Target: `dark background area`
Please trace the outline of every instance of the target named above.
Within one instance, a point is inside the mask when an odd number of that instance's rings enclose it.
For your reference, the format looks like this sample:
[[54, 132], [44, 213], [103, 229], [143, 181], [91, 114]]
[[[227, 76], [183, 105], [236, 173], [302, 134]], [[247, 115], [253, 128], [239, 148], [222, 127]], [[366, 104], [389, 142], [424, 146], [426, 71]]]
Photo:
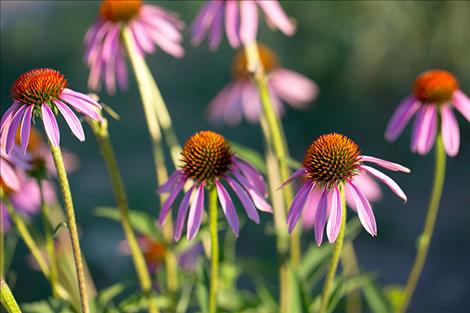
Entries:
[[[288, 14], [298, 21], [298, 33], [291, 38], [269, 30], [263, 21], [258, 38], [278, 51], [283, 66], [298, 71], [316, 81], [320, 88], [320, 97], [305, 111], [288, 110], [283, 122], [292, 156], [301, 160], [305, 148], [316, 136], [333, 131], [340, 132], [354, 139], [365, 154], [396, 161], [413, 169], [410, 175], [391, 174], [409, 196], [405, 206], [387, 189], [383, 188], [384, 199], [374, 205], [379, 231], [378, 238], [372, 238], [363, 230], [355, 243], [360, 264], [365, 270], [377, 272], [383, 284], [404, 284], [414, 257], [416, 239], [422, 228], [432, 182], [433, 152], [423, 157], [409, 152], [410, 125], [396, 143], [390, 144], [383, 139], [384, 128], [399, 101], [407, 95], [417, 74], [432, 67], [450, 70], [458, 77], [463, 91], [470, 94], [470, 48], [468, 32], [470, 28], [470, 2], [393, 2], [328, 2], [291, 1], [282, 3]], [[65, 75], [73, 89], [86, 93], [88, 70], [83, 61], [83, 36], [96, 17], [99, 1], [7, 1], [1, 0], [1, 112], [10, 105], [9, 88], [18, 75], [32, 68], [53, 67]], [[446, 182], [436, 228], [428, 259], [409, 312], [466, 312], [470, 290], [470, 209], [470, 124], [457, 113], [461, 131], [461, 145], [459, 155], [448, 160]], [[210, 128], [222, 133], [230, 140], [261, 150], [262, 144], [259, 127], [245, 122], [233, 129], [209, 124], [205, 113], [206, 105], [231, 78], [232, 59], [235, 53], [224, 40], [217, 53], [211, 53], [205, 44], [197, 48], [190, 46], [188, 27], [184, 31], [186, 54], [182, 60], [175, 59], [160, 51], [146, 58], [167, 102], [180, 142], [198, 130]], [[80, 156], [81, 168], [70, 176], [78, 220], [83, 231], [81, 243], [98, 289], [121, 280], [132, 279], [133, 272], [130, 258], [118, 256], [115, 244], [124, 237], [119, 224], [93, 216], [93, 208], [100, 205], [113, 205], [114, 201], [104, 165], [90, 130], [86, 128], [87, 142], [81, 143], [68, 133], [65, 123], [61, 123], [62, 145]], [[146, 211], [157, 217], [156, 189], [149, 139], [135, 82], [132, 78], [129, 90], [110, 97], [103, 92], [99, 95], [122, 116], [121, 122], [111, 122], [110, 131], [126, 183], [132, 209]], [[25, 259], [26, 249], [21, 245], [16, 252], [12, 269], [18, 274], [14, 292], [20, 302], [35, 301], [47, 295], [48, 289], [36, 287], [44, 283], [40, 274], [31, 272]], [[265, 259], [269, 266], [275, 266], [274, 242], [256, 224], [246, 223], [237, 244], [240, 256]], [[177, 1], [157, 3], [165, 8], [176, 11], [189, 27], [202, 2]], [[313, 233], [304, 235], [304, 246], [313, 244]], [[270, 220], [269, 216], [263, 215], [265, 221]]]

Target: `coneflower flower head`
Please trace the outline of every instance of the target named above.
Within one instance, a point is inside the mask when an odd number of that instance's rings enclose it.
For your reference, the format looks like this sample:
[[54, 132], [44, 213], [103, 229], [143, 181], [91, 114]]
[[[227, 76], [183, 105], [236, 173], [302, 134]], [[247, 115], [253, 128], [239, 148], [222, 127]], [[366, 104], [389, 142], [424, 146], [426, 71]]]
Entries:
[[180, 30], [185, 26], [174, 14], [154, 5], [145, 5], [142, 1], [112, 0], [103, 0], [101, 4], [97, 20], [90, 28], [86, 34], [84, 39], [86, 47], [85, 60], [90, 69], [88, 85], [91, 90], [98, 91], [102, 79], [105, 83], [108, 93], [115, 93], [117, 83], [121, 89], [126, 89], [128, 81], [124, 49], [120, 34], [122, 26], [128, 28], [137, 51], [141, 55], [154, 53], [157, 46], [174, 57], [181, 57], [185, 54], [181, 45], [182, 37]]
[[456, 109], [470, 122], [470, 100], [460, 89], [459, 83], [455, 76], [449, 72], [444, 70], [429, 70], [419, 75], [415, 81], [412, 90], [412, 94], [403, 100], [395, 112], [387, 127], [385, 134], [385, 138], [390, 141], [394, 141], [399, 136], [410, 119], [417, 113], [412, 132], [411, 150], [422, 155], [427, 154], [434, 144], [438, 128], [438, 122], [440, 121], [441, 132], [444, 145], [446, 151], [449, 156], [454, 156], [458, 153], [460, 142], [460, 134], [457, 120], [453, 112], [452, 108]]
[[85, 140], [84, 132], [81, 124], [78, 118], [70, 108], [71, 107], [80, 112], [95, 120], [101, 120], [100, 110], [102, 106], [86, 95], [67, 88], [68, 83], [62, 74], [55, 70], [47, 68], [42, 68], [29, 71], [21, 75], [14, 83], [11, 89], [11, 96], [14, 101], [11, 106], [5, 113], [1, 120], [0, 133], [0, 138], [1, 146], [8, 154], [12, 151], [15, 144], [15, 140], [18, 128], [20, 127], [20, 137], [21, 149], [25, 152], [28, 145], [30, 135], [32, 119], [41, 118], [43, 121], [44, 127], [49, 139], [53, 145], [58, 146], [60, 141], [60, 133], [55, 116], [60, 112], [66, 121], [75, 136], [81, 141]]
[[[159, 193], [170, 193], [161, 210], [158, 223], [162, 224], [176, 198], [186, 184], [190, 184], [189, 189], [185, 194], [179, 206], [175, 229], [175, 241], [180, 239], [189, 207], [189, 214], [187, 226], [187, 239], [193, 239], [199, 229], [202, 220], [204, 201], [204, 187], [216, 188], [220, 204], [234, 234], [238, 236], [239, 230], [238, 217], [232, 200], [223, 183], [228, 184], [240, 200], [249, 218], [259, 224], [259, 216], [255, 208], [267, 212], [272, 212], [270, 205], [265, 201], [266, 187], [262, 176], [252, 165], [236, 157], [224, 137], [212, 131], [202, 131], [195, 134], [187, 140], [182, 151], [181, 167], [172, 174], [166, 183], [159, 187]], [[190, 198], [194, 192], [194, 198], [190, 207]]]
[[303, 210], [313, 211], [314, 219], [313, 223], [316, 243], [320, 245], [323, 239], [323, 233], [326, 224], [328, 238], [330, 243], [335, 241], [338, 235], [342, 214], [342, 200], [340, 194], [340, 187], [352, 195], [359, 218], [365, 229], [373, 236], [377, 236], [377, 228], [375, 218], [370, 204], [364, 193], [354, 182], [354, 178], [362, 172], [366, 172], [385, 184], [406, 203], [406, 196], [398, 185], [389, 177], [377, 170], [363, 163], [370, 162], [392, 171], [411, 172], [407, 168], [398, 164], [376, 158], [362, 155], [357, 145], [349, 138], [341, 134], [331, 133], [320, 137], [313, 141], [306, 152], [303, 163], [303, 167], [296, 171], [281, 187], [291, 183], [295, 178], [304, 177], [304, 183], [297, 193], [289, 210], [287, 220], [289, 232], [292, 232]]
[[[251, 80], [249, 72], [247, 68], [247, 59], [246, 54], [242, 48], [235, 56], [232, 68], [233, 77], [233, 81], [226, 86], [222, 90], [209, 105], [209, 115], [212, 120], [217, 121], [222, 120], [231, 125], [235, 125], [240, 121], [242, 116], [250, 122], [257, 123], [262, 112], [262, 108], [258, 92], [255, 83]], [[263, 67], [267, 74], [270, 94], [274, 109], [278, 115], [282, 115], [285, 111], [284, 102], [295, 108], [300, 109], [304, 108], [318, 96], [318, 87], [312, 80], [296, 72], [282, 67], [278, 56], [273, 50], [264, 44], [258, 44], [258, 53]]]

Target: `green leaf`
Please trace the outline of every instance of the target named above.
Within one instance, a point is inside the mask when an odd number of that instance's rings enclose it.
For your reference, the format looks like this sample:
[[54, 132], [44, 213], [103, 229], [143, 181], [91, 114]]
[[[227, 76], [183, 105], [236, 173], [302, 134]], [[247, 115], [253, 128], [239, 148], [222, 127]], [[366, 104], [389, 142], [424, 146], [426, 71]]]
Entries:
[[51, 298], [49, 299], [36, 302], [21, 304], [24, 313], [76, 313], [69, 305], [69, 304], [64, 301], [55, 299]]
[[0, 300], [1, 304], [5, 307], [8, 312], [9, 313], [21, 313], [21, 311], [9, 287], [6, 283], [3, 279], [0, 279]]
[[100, 305], [105, 306], [113, 299], [122, 292], [125, 288], [124, 284], [120, 283], [117, 283], [101, 291], [97, 297], [97, 301]]
[[309, 313], [308, 302], [306, 292], [305, 292], [298, 274], [290, 265], [289, 268], [289, 298], [288, 296], [289, 302], [289, 307], [292, 312], [305, 313]]
[[260, 171], [265, 174], [267, 170], [266, 168], [266, 164], [263, 155], [254, 149], [247, 147], [237, 143], [231, 142], [231, 147], [237, 156], [253, 165]]
[[387, 313], [391, 312], [391, 311], [383, 294], [375, 284], [372, 280], [371, 282], [362, 287], [363, 293], [366, 301], [372, 313]]
[[403, 286], [399, 285], [389, 285], [384, 288], [384, 292], [385, 296], [388, 301], [388, 302], [391, 307], [391, 311], [394, 312], [398, 311], [399, 308], [405, 299], [405, 290]]
[[301, 262], [298, 273], [301, 278], [305, 279], [311, 275], [314, 270], [318, 268], [320, 264], [328, 260], [332, 250], [330, 245], [323, 245], [319, 247], [315, 245], [311, 245], [307, 251], [304, 255]]
[[207, 313], [208, 311], [208, 292], [207, 288], [202, 282], [198, 282], [196, 286], [196, 297], [199, 305], [200, 311], [202, 313]]

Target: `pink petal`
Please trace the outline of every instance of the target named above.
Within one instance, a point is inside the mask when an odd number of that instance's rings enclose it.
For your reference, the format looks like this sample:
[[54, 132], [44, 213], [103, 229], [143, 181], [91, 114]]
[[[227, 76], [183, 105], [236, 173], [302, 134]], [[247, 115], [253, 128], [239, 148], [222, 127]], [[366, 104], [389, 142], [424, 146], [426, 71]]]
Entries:
[[384, 183], [399, 197], [405, 202], [407, 201], [407, 198], [405, 194], [395, 181], [390, 178], [390, 177], [375, 169], [371, 167], [362, 164], [361, 168], [369, 173]]
[[57, 147], [59, 146], [60, 138], [60, 134], [56, 119], [53, 113], [47, 104], [45, 104], [45, 103], [41, 105], [42, 116], [44, 127], [48, 136], [49, 139], [53, 145]]
[[170, 210], [170, 209], [176, 198], [184, 186], [184, 182], [181, 182], [175, 186], [168, 197], [163, 204], [159, 215], [159, 219], [158, 221], [159, 225], [163, 225], [164, 222]]
[[327, 225], [327, 235], [330, 243], [333, 243], [337, 238], [340, 229], [342, 217], [342, 204], [340, 192], [337, 186], [335, 185], [332, 191], [332, 195], [330, 208], [330, 212]]
[[256, 41], [257, 30], [258, 26], [258, 14], [256, 5], [254, 1], [241, 1], [240, 6], [240, 39], [245, 45], [250, 44]]
[[[382, 192], [377, 182], [370, 177], [364, 170], [360, 170], [358, 174], [352, 178], [352, 182], [363, 192], [367, 199], [371, 202], [380, 200], [382, 196]], [[357, 211], [352, 195], [346, 189], [345, 193], [346, 203], [352, 210]]]
[[410, 173], [411, 172], [408, 168], [401, 165], [400, 164], [388, 161], [378, 158], [370, 156], [361, 156], [360, 158], [362, 162], [370, 162], [392, 171], [397, 171], [406, 173]]
[[12, 121], [11, 120], [16, 112], [20, 107], [20, 102], [15, 100], [5, 113], [3, 115], [0, 122], [0, 130], [1, 130], [5, 127], [4, 125], [7, 121], [8, 120]]
[[195, 198], [190, 208], [187, 227], [188, 228], [187, 233], [187, 239], [192, 240], [197, 233], [200, 227], [202, 219], [204, 202], [204, 183], [201, 183], [197, 189]]
[[215, 180], [215, 183], [219, 200], [229, 225], [236, 237], [240, 236], [239, 235], [239, 223], [237, 214], [232, 200], [230, 196], [223, 185], [217, 180]]
[[401, 133], [408, 122], [411, 118], [421, 106], [421, 103], [417, 100], [415, 96], [409, 96], [402, 101], [394, 113], [389, 123], [388, 123], [385, 135], [386, 140], [390, 141], [394, 141]]
[[119, 49], [119, 42], [120, 26], [116, 25], [117, 26], [113, 26], [107, 34], [103, 41], [102, 49], [101, 51], [101, 55], [104, 61], [108, 62], [109, 61], [115, 56], [117, 49]]
[[357, 212], [362, 225], [366, 230], [368, 232], [373, 236], [377, 236], [377, 229], [375, 217], [369, 202], [362, 192], [350, 181], [345, 184], [346, 187], [352, 195], [354, 200], [356, 204]]
[[431, 104], [427, 104], [422, 107], [419, 111], [413, 128], [412, 141], [412, 151], [417, 152], [422, 155], [426, 154], [432, 147], [435, 141], [437, 130], [437, 117], [436, 106]]
[[283, 188], [287, 185], [291, 183], [294, 180], [302, 176], [306, 173], [307, 170], [304, 168], [300, 168], [291, 175], [277, 190], [279, 190]]
[[459, 127], [455, 116], [451, 108], [447, 105], [443, 105], [441, 108], [441, 128], [443, 143], [446, 151], [448, 155], [452, 157], [457, 155], [459, 150], [460, 140], [460, 136]]
[[316, 214], [318, 206], [319, 201], [322, 194], [322, 190], [317, 186], [316, 186], [311, 189], [311, 190], [308, 195], [305, 206], [304, 207], [302, 215], [302, 224], [305, 229], [313, 229], [315, 222]]
[[460, 90], [458, 90], [454, 92], [452, 100], [454, 106], [470, 123], [470, 99]]
[[174, 237], [175, 241], [176, 241], [180, 240], [186, 216], [189, 206], [189, 202], [192, 194], [195, 187], [195, 185], [193, 185], [185, 194], [179, 206], [178, 211], [177, 220], [176, 220]]
[[291, 36], [295, 33], [296, 29], [295, 24], [291, 22], [286, 14], [280, 5], [278, 1], [270, 1], [258, 0], [257, 2], [264, 12], [271, 23], [274, 25], [286, 35]]
[[150, 54], [155, 52], [155, 47], [153, 41], [149, 38], [147, 34], [148, 30], [146, 30], [144, 26], [137, 20], [134, 20], [129, 27], [133, 35], [134, 39], [138, 44], [145, 52]]
[[26, 110], [21, 123], [22, 125], [20, 133], [21, 150], [22, 148], [23, 153], [25, 153], [28, 145], [30, 135], [30, 131], [32, 119], [32, 114], [34, 107], [33, 105], [29, 105]]
[[229, 177], [225, 177], [226, 180], [234, 191], [245, 209], [246, 212], [248, 217], [256, 223], [259, 224], [260, 220], [258, 213], [256, 209], [253, 204], [251, 199], [245, 190], [233, 179]]
[[152, 41], [156, 44], [163, 50], [169, 54], [175, 57], [180, 58], [185, 55], [184, 54], [184, 50], [179, 42], [175, 42], [171, 40], [165, 36], [157, 30], [153, 29], [148, 29], [148, 34]]
[[223, 1], [208, 1], [199, 12], [191, 28], [191, 41], [193, 45], [199, 45], [202, 41], [208, 30], [211, 26], [215, 17], [219, 10], [223, 9]]
[[297, 192], [296, 196], [294, 198], [288, 212], [287, 218], [288, 230], [290, 234], [294, 229], [305, 205], [307, 197], [314, 186], [311, 182], [306, 182], [308, 183], [303, 184], [301, 188]]
[[317, 245], [320, 246], [322, 242], [323, 238], [323, 234], [326, 222], [326, 218], [328, 207], [328, 195], [329, 191], [325, 187], [319, 200], [318, 206], [316, 212], [314, 227], [315, 240]]
[[278, 96], [292, 106], [296, 108], [303, 108], [317, 97], [319, 90], [317, 85], [310, 79], [296, 72], [284, 68], [280, 68], [270, 73], [270, 79], [269, 84]]
[[151, 15], [142, 16], [141, 20], [146, 26], [151, 27], [155, 29], [164, 34], [170, 40], [180, 42], [183, 38], [181, 34], [178, 29], [177, 25], [163, 18], [159, 18]]
[[258, 171], [255, 167], [239, 158], [235, 157], [234, 158], [234, 163], [236, 166], [247, 179], [247, 180], [251, 182], [258, 192], [259, 193], [266, 196], [267, 192], [265, 183], [263, 177]]
[[83, 142], [85, 139], [85, 135], [81, 123], [78, 118], [75, 114], [68, 106], [61, 102], [57, 100], [53, 100], [54, 103], [66, 121], [73, 133], [79, 140]]
[[95, 107], [88, 102], [85, 101], [79, 98], [67, 95], [61, 95], [60, 100], [65, 102], [67, 103], [73, 107], [78, 111], [86, 115], [90, 118], [97, 121], [102, 121], [102, 117], [97, 111], [96, 107]]
[[119, 87], [123, 90], [124, 90], [128, 88], [128, 81], [127, 70], [125, 60], [125, 59], [120, 49], [118, 54], [117, 54], [115, 62], [116, 62], [116, 70], [115, 68], [116, 74], [116, 78], [118, 82]]
[[74, 98], [79, 98], [77, 99], [82, 100], [92, 105], [98, 109], [102, 110], [102, 106], [96, 101], [89, 96], [85, 94], [66, 88], [62, 91], [62, 92], [60, 96], [65, 95], [70, 96]]
[[[241, 91], [241, 96], [240, 103], [242, 107], [244, 116], [248, 122], [253, 123], [258, 123], [262, 112], [262, 106], [259, 94], [257, 89], [255, 85], [252, 81], [247, 79], [243, 81], [243, 88]], [[272, 92], [271, 95], [271, 99], [274, 105]], [[242, 84], [242, 82], [239, 83]]]
[[7, 161], [3, 159], [3, 156], [0, 162], [0, 169], [1, 179], [10, 189], [14, 190], [18, 190], [20, 186], [20, 183], [17, 174]]
[[266, 201], [263, 196], [259, 194], [257, 190], [245, 177], [241, 175], [236, 171], [234, 171], [230, 172], [234, 175], [243, 187], [248, 193], [252, 199], [255, 206], [261, 211], [272, 213], [272, 207]]
[[[15, 144], [16, 136], [18, 127], [27, 109], [30, 105], [22, 105], [16, 112], [11, 120], [10, 124], [8, 128], [6, 143], [6, 151], [8, 155], [11, 151], [12, 151]], [[4, 127], [8, 126], [6, 123]]]
[[160, 186], [159, 187], [157, 191], [159, 193], [167, 193], [172, 191], [176, 185], [176, 184], [180, 183], [180, 182], [183, 177], [183, 175], [181, 171], [179, 170], [175, 170], [165, 183]]
[[227, 38], [230, 44], [233, 48], [237, 48], [240, 44], [240, 41], [238, 35], [239, 22], [238, 9], [238, 1], [227, 1], [225, 4], [225, 27]]

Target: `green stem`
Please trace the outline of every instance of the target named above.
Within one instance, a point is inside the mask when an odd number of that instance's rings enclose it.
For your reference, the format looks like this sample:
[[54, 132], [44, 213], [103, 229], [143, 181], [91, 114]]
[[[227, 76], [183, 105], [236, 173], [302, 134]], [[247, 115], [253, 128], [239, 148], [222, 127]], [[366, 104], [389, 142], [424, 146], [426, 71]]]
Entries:
[[[169, 143], [173, 162], [176, 167], [181, 150], [175, 136], [171, 126], [171, 120], [167, 111], [155, 80], [143, 57], [136, 51], [132, 35], [126, 27], [123, 27], [121, 35], [129, 57], [130, 61], [138, 86], [142, 102], [151, 139], [156, 172], [157, 185], [163, 184], [168, 178], [163, 147], [161, 129], [167, 134], [167, 143]], [[172, 291], [176, 291], [178, 286], [178, 279], [176, 261], [176, 257], [171, 246], [167, 252], [165, 257], [165, 261], [167, 272], [167, 282], [168, 288]], [[169, 215], [166, 222], [163, 226], [163, 233], [165, 240], [170, 244], [173, 240], [173, 233], [171, 215]], [[166, 200], [166, 195], [160, 195], [160, 202], [162, 203]], [[160, 125], [158, 118], [162, 114], [160, 118], [165, 124]]]
[[40, 195], [41, 207], [42, 216], [44, 227], [46, 243], [46, 248], [48, 255], [49, 259], [50, 271], [50, 276], [49, 278], [53, 297], [58, 298], [58, 284], [59, 286], [58, 277], [58, 271], [56, 254], [55, 249], [55, 244], [53, 236], [53, 228], [51, 224], [50, 211], [48, 206], [45, 202], [44, 196], [44, 192], [41, 180], [37, 179], [38, 186]]
[[[3, 210], [5, 209], [0, 203], [0, 278], [4, 278], [5, 264], [5, 251], [6, 253], [5, 244], [5, 239], [4, 218], [4, 214]], [[3, 195], [3, 191], [0, 186], [1, 192]]]
[[0, 280], [0, 301], [3, 306], [4, 306], [8, 313], [21, 313], [20, 307], [18, 305], [9, 287], [3, 279], [2, 277]]
[[331, 290], [336, 273], [342, 250], [343, 245], [346, 222], [346, 207], [344, 190], [343, 186], [340, 186], [341, 198], [341, 208], [342, 213], [340, 229], [335, 245], [329, 269], [327, 274], [322, 293], [321, 298], [320, 313], [325, 313], [327, 309], [329, 299]]
[[417, 284], [425, 263], [436, 222], [438, 210], [440, 202], [444, 184], [446, 161], [446, 155], [441, 134], [439, 133], [437, 137], [435, 153], [435, 158], [434, 181], [430, 200], [424, 227], [423, 231], [418, 240], [417, 254], [404, 291], [404, 298], [402, 303], [397, 312], [405, 313], [409, 305]]
[[[343, 247], [343, 251], [341, 257], [342, 268], [346, 278], [350, 278], [359, 274], [359, 269], [358, 262], [352, 240], [346, 240]], [[355, 289], [346, 295], [346, 313], [359, 313], [362, 311], [361, 306], [361, 295], [359, 289]]]
[[120, 171], [117, 164], [116, 157], [110, 139], [107, 126], [107, 120], [103, 119], [101, 123], [100, 122], [90, 121], [91, 127], [95, 135], [106, 165], [111, 182], [117, 205], [120, 211], [121, 223], [128, 244], [130, 249], [135, 269], [143, 292], [148, 295], [149, 312], [158, 312], [156, 301], [152, 295], [152, 287], [151, 278], [146, 263], [130, 221], [129, 212], [129, 207], [126, 192]]
[[89, 313], [89, 303], [83, 264], [75, 215], [72, 197], [60, 147], [55, 146], [49, 142], [49, 144], [52, 154], [63, 199], [67, 218], [67, 223], [71, 240], [75, 266], [81, 303], [82, 313]]
[[218, 217], [217, 192], [215, 186], [212, 186], [209, 191], [209, 229], [211, 241], [211, 269], [210, 282], [209, 305], [209, 313], [217, 313], [217, 295], [218, 283], [219, 261], [218, 229], [217, 222], [218, 224]]

